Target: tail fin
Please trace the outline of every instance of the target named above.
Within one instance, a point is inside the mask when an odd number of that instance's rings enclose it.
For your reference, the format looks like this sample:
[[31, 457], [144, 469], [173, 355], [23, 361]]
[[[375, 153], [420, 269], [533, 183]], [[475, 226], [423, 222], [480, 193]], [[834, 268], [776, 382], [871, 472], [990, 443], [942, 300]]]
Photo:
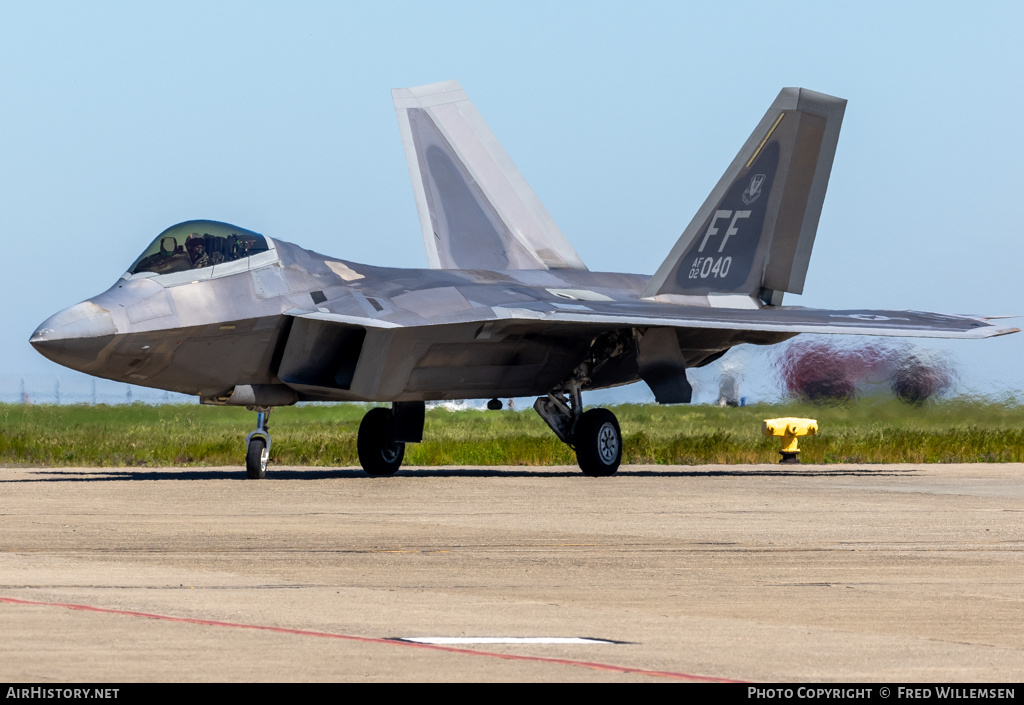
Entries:
[[766, 113], [643, 292], [644, 298], [667, 294], [700, 295], [719, 293], [754, 295], [769, 304], [780, 305], [783, 292], [801, 293], [824, 199], [845, 107], [845, 100], [800, 88], [784, 88]]
[[434, 268], [493, 269], [587, 269], [457, 82], [448, 82], [392, 91], [430, 266]]

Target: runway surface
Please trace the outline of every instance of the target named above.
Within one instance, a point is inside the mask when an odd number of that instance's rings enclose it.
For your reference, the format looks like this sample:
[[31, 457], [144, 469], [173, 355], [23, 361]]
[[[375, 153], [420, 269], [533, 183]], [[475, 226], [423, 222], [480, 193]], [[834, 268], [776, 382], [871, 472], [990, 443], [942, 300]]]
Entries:
[[[265, 481], [247, 481], [239, 468], [0, 468], [0, 681], [652, 681], [683, 680], [804, 681], [1022, 681], [1024, 666], [1024, 464], [976, 465], [628, 466], [613, 478], [584, 478], [576, 468], [409, 468], [390, 478], [371, 479], [354, 469], [273, 468]], [[434, 637], [476, 638], [433, 645], [396, 640]]]

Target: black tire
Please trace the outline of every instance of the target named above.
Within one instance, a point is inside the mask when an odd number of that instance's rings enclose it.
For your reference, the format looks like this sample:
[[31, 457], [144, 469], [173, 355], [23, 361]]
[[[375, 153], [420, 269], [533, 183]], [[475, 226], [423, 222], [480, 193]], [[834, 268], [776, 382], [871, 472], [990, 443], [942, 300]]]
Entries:
[[613, 475], [617, 470], [621, 462], [622, 448], [621, 432], [616, 418], [613, 413], [605, 409], [593, 409], [584, 413], [578, 421], [573, 438], [579, 467], [586, 476], [601, 477]]
[[368, 475], [375, 477], [389, 476], [395, 474], [401, 465], [404, 456], [405, 444], [391, 440], [393, 432], [393, 419], [390, 409], [379, 407], [370, 410], [364, 417], [360, 425], [357, 438], [357, 451], [361, 466]]
[[265, 479], [269, 457], [266, 440], [260, 437], [254, 437], [249, 441], [246, 456], [246, 471], [248, 479]]

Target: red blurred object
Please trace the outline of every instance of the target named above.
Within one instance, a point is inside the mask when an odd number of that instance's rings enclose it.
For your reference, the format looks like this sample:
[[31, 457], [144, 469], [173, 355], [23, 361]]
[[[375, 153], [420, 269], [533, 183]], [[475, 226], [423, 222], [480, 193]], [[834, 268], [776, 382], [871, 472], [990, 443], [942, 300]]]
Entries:
[[788, 395], [816, 402], [845, 402], [857, 397], [858, 389], [867, 383], [888, 380], [889, 388], [896, 397], [909, 403], [920, 404], [930, 397], [949, 389], [955, 376], [947, 361], [926, 361], [924, 354], [916, 352], [905, 344], [870, 343], [857, 347], [843, 347], [824, 340], [810, 339], [794, 342], [784, 349], [778, 364], [779, 373]]

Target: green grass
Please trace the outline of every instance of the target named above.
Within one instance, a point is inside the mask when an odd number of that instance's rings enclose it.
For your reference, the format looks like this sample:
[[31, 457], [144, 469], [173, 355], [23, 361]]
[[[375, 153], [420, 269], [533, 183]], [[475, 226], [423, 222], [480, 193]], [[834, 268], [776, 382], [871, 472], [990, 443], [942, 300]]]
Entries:
[[[840, 406], [816, 406], [799, 402], [741, 407], [626, 405], [612, 408], [620, 420], [624, 438], [623, 463], [691, 464], [776, 462], [780, 440], [761, 436], [761, 420], [784, 415], [818, 419], [820, 434], [800, 441], [802, 461], [811, 463], [976, 462], [1024, 462], [1024, 406], [1017, 402], [958, 399], [911, 406], [889, 399], [864, 401]], [[95, 406], [0, 405], [0, 465], [113, 466], [242, 465], [244, 455], [243, 438], [255, 425], [255, 414], [244, 409], [190, 405]], [[574, 454], [556, 438], [534, 412], [447, 411], [438, 408], [428, 412], [423, 443], [407, 445], [406, 463], [418, 465], [534, 465], [574, 464]], [[341, 404], [275, 409], [270, 421], [274, 463], [333, 467], [358, 465], [355, 436], [366, 405]]]

